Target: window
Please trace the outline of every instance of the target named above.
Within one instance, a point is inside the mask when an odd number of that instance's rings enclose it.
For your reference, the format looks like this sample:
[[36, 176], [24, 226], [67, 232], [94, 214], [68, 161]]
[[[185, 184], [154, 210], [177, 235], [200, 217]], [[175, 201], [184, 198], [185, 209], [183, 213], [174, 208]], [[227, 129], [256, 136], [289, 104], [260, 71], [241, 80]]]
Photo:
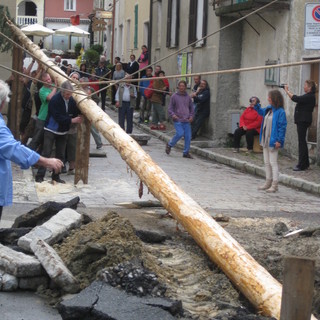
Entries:
[[76, 11], [76, 0], [64, 0], [64, 10], [67, 11]]
[[167, 33], [167, 39], [166, 43], [167, 47], [177, 47], [179, 43], [179, 18], [180, 0], [168, 0], [168, 4]]
[[194, 42], [199, 39], [200, 41], [196, 43], [196, 47], [205, 45], [205, 40], [200, 40], [207, 34], [207, 18], [208, 4], [208, 0], [190, 0], [189, 19], [189, 23], [188, 42], [189, 44]]
[[134, 12], [134, 48], [137, 49], [138, 47], [138, 5], [135, 5]]

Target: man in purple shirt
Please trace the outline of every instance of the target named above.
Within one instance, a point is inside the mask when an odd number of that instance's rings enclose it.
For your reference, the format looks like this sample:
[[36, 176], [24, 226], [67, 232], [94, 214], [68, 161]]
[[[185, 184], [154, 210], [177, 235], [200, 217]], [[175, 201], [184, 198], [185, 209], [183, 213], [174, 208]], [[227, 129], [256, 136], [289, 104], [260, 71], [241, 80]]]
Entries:
[[189, 152], [191, 140], [191, 128], [190, 124], [193, 120], [194, 113], [193, 108], [193, 104], [192, 100], [186, 91], [187, 84], [184, 80], [180, 80], [178, 84], [178, 92], [172, 95], [169, 105], [168, 110], [169, 116], [173, 119], [176, 132], [175, 136], [172, 138], [166, 146], [166, 153], [169, 155], [172, 147], [183, 137], [185, 142], [184, 144], [183, 157], [186, 158], [193, 159]]

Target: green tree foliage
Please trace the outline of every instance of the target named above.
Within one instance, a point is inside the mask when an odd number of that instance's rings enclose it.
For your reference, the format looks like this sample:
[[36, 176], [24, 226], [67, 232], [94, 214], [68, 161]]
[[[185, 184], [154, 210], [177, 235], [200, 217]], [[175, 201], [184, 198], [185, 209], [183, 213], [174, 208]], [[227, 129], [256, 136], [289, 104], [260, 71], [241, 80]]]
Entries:
[[[7, 25], [6, 23], [7, 21], [5, 16], [7, 16], [9, 20], [13, 21], [13, 19], [11, 19], [9, 11], [7, 6], [0, 5], [0, 31], [7, 36], [12, 39], [13, 37], [12, 33], [10, 29]], [[0, 36], [0, 52], [7, 52], [12, 49], [12, 44], [8, 40], [3, 37]]]
[[96, 44], [92, 46], [91, 45], [90, 49], [97, 51], [99, 55], [101, 55], [103, 51], [103, 46], [99, 44]]
[[81, 54], [80, 53], [82, 47], [82, 44], [80, 43], [76, 43], [74, 48], [75, 52], [75, 54], [77, 57]]
[[98, 52], [92, 49], [90, 49], [86, 51], [84, 55], [84, 60], [88, 62], [89, 68], [90, 68], [98, 63], [100, 56]]

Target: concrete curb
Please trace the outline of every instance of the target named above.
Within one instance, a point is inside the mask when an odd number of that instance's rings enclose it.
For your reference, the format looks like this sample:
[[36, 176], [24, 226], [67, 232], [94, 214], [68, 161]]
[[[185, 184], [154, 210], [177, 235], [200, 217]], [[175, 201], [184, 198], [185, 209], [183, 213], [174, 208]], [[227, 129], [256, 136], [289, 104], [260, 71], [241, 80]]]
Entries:
[[[204, 149], [195, 146], [191, 146], [190, 149], [192, 153], [202, 157], [206, 159], [215, 161], [221, 164], [223, 164], [241, 171], [263, 178], [265, 178], [265, 171], [264, 167], [261, 167], [246, 161], [241, 160]], [[319, 184], [285, 174], [279, 174], [279, 182], [284, 185], [288, 187], [294, 188], [306, 192], [318, 195], [320, 195], [320, 184]], [[170, 141], [171, 137], [164, 132], [151, 130], [149, 127], [138, 123], [138, 121], [134, 118], [134, 124], [142, 130], [154, 136], [163, 141], [168, 142]], [[183, 143], [179, 142], [176, 146], [180, 149], [183, 149]]]

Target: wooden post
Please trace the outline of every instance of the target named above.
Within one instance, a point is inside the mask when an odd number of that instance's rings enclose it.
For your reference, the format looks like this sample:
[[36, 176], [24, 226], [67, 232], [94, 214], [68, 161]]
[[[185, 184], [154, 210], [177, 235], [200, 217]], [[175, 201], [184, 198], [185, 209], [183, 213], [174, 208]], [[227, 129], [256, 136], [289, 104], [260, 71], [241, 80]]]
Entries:
[[287, 257], [286, 256], [284, 266], [283, 289], [282, 294], [281, 313], [280, 320], [310, 320], [313, 296], [315, 269], [315, 261], [307, 258], [291, 257]]
[[[22, 83], [20, 80], [20, 76], [15, 74], [11, 89], [12, 93], [9, 110], [8, 111], [9, 116], [8, 117], [8, 121], [9, 127], [15, 138], [19, 140], [19, 127], [21, 116], [22, 91], [23, 87]], [[13, 59], [12, 65], [12, 69], [17, 71], [22, 72], [23, 68], [23, 54], [21, 49], [16, 46], [13, 46], [12, 61]]]
[[77, 137], [76, 160], [74, 184], [76, 185], [81, 179], [84, 184], [88, 184], [88, 170], [89, 162], [90, 140], [90, 131], [91, 125], [87, 118], [85, 118], [82, 124], [78, 125], [77, 132]]
[[[120, 154], [123, 159], [137, 175], [150, 191], [184, 228], [188, 232], [214, 263], [218, 265], [234, 284], [256, 308], [262, 314], [280, 319], [281, 296], [282, 288], [280, 283], [270, 275], [267, 270], [257, 263], [241, 245], [234, 239], [197, 203], [180, 188], [151, 158], [134, 139], [127, 135], [121, 127], [117, 124], [91, 99], [84, 99], [83, 91], [75, 90], [73, 96], [80, 110]], [[60, 75], [56, 73], [61, 70], [51, 62], [44, 53], [23, 34], [21, 30], [8, 22], [13, 32], [30, 52], [34, 54], [38, 60], [51, 65], [53, 69], [48, 69], [49, 73], [56, 78], [59, 85], [66, 80]]]

